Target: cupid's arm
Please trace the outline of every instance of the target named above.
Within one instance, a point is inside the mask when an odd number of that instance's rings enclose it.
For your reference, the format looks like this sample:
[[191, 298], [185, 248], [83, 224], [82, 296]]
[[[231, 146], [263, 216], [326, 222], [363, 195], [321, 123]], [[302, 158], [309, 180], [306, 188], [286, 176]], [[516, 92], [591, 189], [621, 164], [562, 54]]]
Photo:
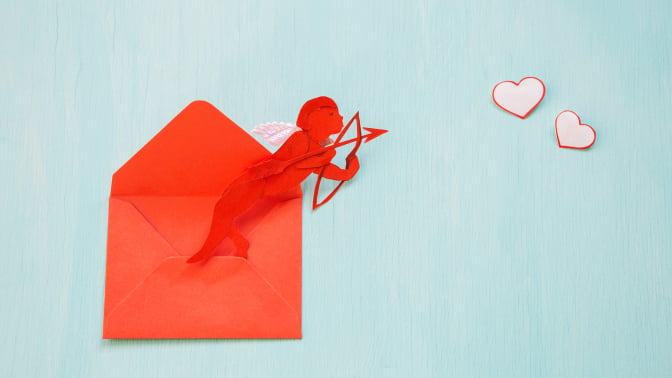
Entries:
[[296, 167], [300, 169], [309, 169], [318, 175], [321, 174], [324, 178], [341, 181], [345, 181], [351, 179], [356, 174], [360, 167], [358, 159], [356, 155], [346, 157], [346, 168], [342, 169], [336, 165], [331, 163], [331, 161], [336, 155], [336, 151], [332, 150], [328, 150], [320, 154], [306, 159], [296, 164]]
[[285, 170], [289, 166], [288, 161], [297, 156], [303, 153], [307, 150], [309, 141], [305, 134], [301, 132], [296, 132], [290, 136], [288, 140], [274, 153], [268, 156], [248, 169], [249, 174], [251, 175], [252, 179], [260, 179], [279, 174]]
[[349, 180], [356, 174], [360, 167], [358, 159], [356, 155], [348, 156], [346, 159], [346, 167], [343, 169], [330, 162], [336, 155], [336, 151], [332, 149], [329, 149], [317, 155], [304, 159], [296, 164], [296, 168], [303, 169], [309, 169], [313, 172], [325, 178], [334, 180], [343, 181]]

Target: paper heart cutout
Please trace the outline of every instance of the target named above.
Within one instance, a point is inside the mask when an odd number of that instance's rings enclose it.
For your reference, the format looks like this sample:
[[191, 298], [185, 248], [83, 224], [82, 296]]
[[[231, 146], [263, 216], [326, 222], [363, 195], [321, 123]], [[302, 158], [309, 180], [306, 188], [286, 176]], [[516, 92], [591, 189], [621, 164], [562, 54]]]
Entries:
[[596, 132], [592, 127], [586, 124], [581, 124], [581, 120], [577, 114], [570, 110], [565, 110], [556, 117], [555, 124], [556, 134], [559, 147], [563, 148], [582, 149], [586, 149], [592, 146], [596, 139]]
[[545, 95], [545, 87], [542, 81], [535, 77], [525, 77], [517, 83], [510, 81], [504, 81], [496, 84], [492, 91], [492, 96], [493, 100], [498, 107], [522, 119], [526, 118], [542, 100]]

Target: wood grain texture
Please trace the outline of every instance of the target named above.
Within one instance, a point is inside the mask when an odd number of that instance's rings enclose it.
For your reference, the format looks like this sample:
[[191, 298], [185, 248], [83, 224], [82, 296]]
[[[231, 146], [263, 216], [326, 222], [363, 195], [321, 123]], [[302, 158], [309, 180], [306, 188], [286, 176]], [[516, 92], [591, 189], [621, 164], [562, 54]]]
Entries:
[[[0, 375], [10, 377], [319, 377], [668, 377], [672, 369], [672, 124], [672, 8], [668, 1], [495, 1], [477, 0], [384, 2], [238, 1], [210, 2], [148, 1], [38, 1], [2, 2], [0, 46], [0, 237], [3, 259], [0, 270]], [[191, 100], [207, 99], [244, 128], [272, 120], [293, 121], [302, 102], [319, 94], [334, 97], [345, 115], [360, 110], [364, 125], [392, 131], [361, 150], [362, 172], [327, 205], [313, 213], [304, 205], [304, 339], [300, 341], [175, 340], [167, 341], [101, 341], [107, 206], [111, 174]], [[496, 108], [488, 96], [495, 82], [538, 75], [547, 85], [546, 99], [523, 121]], [[597, 143], [588, 151], [558, 149], [553, 128], [556, 114], [570, 108], [597, 131]]]

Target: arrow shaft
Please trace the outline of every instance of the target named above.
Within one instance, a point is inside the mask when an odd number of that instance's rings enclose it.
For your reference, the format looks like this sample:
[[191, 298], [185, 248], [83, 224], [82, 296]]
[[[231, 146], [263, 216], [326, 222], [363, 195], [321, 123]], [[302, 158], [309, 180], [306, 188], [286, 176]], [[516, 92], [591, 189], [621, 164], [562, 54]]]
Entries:
[[[307, 158], [321, 154], [329, 150], [335, 149], [351, 143], [356, 142], [359, 138], [353, 138], [345, 141], [338, 142], [326, 147], [312, 151], [294, 158], [287, 161], [287, 166], [291, 165]], [[369, 134], [361, 136], [365, 139]]]

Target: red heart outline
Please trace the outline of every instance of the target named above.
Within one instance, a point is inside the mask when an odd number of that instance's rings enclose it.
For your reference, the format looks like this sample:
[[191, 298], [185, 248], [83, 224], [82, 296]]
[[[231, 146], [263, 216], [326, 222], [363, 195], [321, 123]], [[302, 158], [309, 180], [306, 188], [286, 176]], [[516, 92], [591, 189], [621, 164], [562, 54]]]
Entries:
[[[578, 114], [573, 111], [569, 110], [564, 110], [556, 116], [554, 124], [555, 124], [556, 138], [558, 142], [558, 146], [561, 148], [565, 148], [581, 150], [587, 149], [591, 147], [595, 143], [596, 139], [596, 133], [594, 129], [590, 125], [582, 123], [580, 118]], [[569, 112], [573, 114], [577, 117], [579, 123], [579, 127], [584, 126], [589, 128], [593, 133], [593, 140], [588, 146], [582, 147], [563, 146], [560, 141], [558, 131], [558, 127], [557, 123], [559, 116], [565, 112]]]
[[[538, 106], [545, 96], [546, 90], [545, 85], [542, 80], [537, 77], [532, 76], [528, 76], [521, 79], [517, 82], [511, 81], [503, 81], [496, 84], [493, 88], [491, 92], [491, 96], [494, 103], [501, 109], [522, 119], [524, 119]], [[497, 87], [502, 84], [507, 83], [511, 83], [518, 87], [522, 81], [527, 79], [534, 79], [541, 83], [543, 91], [541, 96], [537, 103], [534, 104], [527, 113], [522, 116], [519, 115], [510, 111], [496, 101], [494, 93]]]

